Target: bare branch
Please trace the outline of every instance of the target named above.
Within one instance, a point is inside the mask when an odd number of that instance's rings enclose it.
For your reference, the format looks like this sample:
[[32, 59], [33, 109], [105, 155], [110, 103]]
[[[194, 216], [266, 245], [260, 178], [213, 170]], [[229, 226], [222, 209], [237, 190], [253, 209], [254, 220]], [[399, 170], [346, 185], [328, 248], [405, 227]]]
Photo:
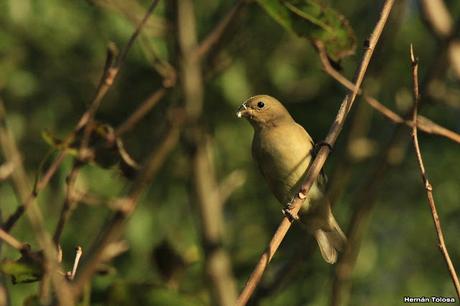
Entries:
[[[29, 208], [26, 212], [30, 223], [36, 235], [37, 240], [44, 253], [50, 278], [53, 284], [60, 305], [65, 306], [69, 306], [74, 305], [73, 297], [66, 282], [62, 282], [62, 277], [57, 273], [60, 269], [59, 264], [56, 259], [56, 250], [52, 243], [48, 233], [44, 227], [43, 216], [40, 209], [35, 201], [35, 197], [32, 197]], [[6, 121], [6, 112], [0, 99], [0, 146], [7, 162], [11, 162], [16, 165], [14, 173], [12, 175], [14, 185], [19, 198], [23, 202], [30, 196], [30, 185], [22, 161], [20, 154], [13, 136], [8, 129]]]
[[[193, 187], [200, 215], [201, 226], [200, 231], [205, 257], [205, 269], [212, 295], [213, 304], [224, 306], [233, 306], [236, 300], [237, 292], [229, 257], [222, 244], [222, 231], [224, 227], [221, 197], [218, 193], [218, 186], [214, 171], [214, 162], [210, 140], [200, 123], [203, 118], [204, 89], [201, 59], [195, 56], [197, 45], [196, 18], [194, 12], [194, 4], [192, 0], [177, 0], [177, 7], [178, 37], [181, 53], [181, 74], [182, 86], [189, 125], [187, 136], [192, 148], [190, 156], [193, 172]], [[203, 45], [209, 49], [212, 45], [211, 41], [216, 42], [219, 38], [230, 21], [224, 18], [223, 22], [214, 30], [215, 36], [211, 36], [208, 45]], [[239, 5], [234, 9], [235, 15]], [[232, 18], [230, 14], [228, 19]]]
[[226, 14], [207, 36], [200, 44], [196, 46], [193, 56], [201, 59], [205, 57], [211, 50], [215, 46], [221, 41], [225, 33], [238, 15], [245, 4], [249, 0], [235, 0], [237, 1], [230, 11]]
[[[128, 52], [144, 26], [147, 20], [157, 5], [160, 0], [153, 0], [142, 20], [138, 25], [119, 56], [117, 57], [118, 52], [114, 44], [109, 44], [107, 52], [106, 62], [95, 96], [88, 109], [81, 117], [76, 125], [72, 134], [67, 137], [72, 137], [85, 126], [84, 138], [82, 142], [82, 148], [85, 148], [92, 130], [88, 124], [92, 119], [95, 113], [99, 107], [103, 99], [115, 80], [121, 67], [125, 60]], [[66, 154], [65, 152], [60, 152], [47, 171], [43, 178], [38, 181], [31, 195], [21, 201], [22, 203], [12, 215], [7, 220], [1, 227], [6, 230], [10, 230], [42, 189], [46, 187], [49, 181], [53, 176], [63, 161]]]
[[15, 249], [19, 251], [20, 251], [24, 248], [25, 244], [21, 242], [11, 235], [5, 231], [1, 229], [0, 230], [0, 239], [2, 240]]
[[[444, 137], [460, 144], [460, 134], [443, 127], [423, 116], [419, 116], [419, 120], [417, 122], [417, 127], [424, 132]], [[411, 120], [406, 120], [402, 117], [388, 108], [376, 99], [368, 95], [364, 94], [362, 90], [358, 90], [358, 94], [363, 94], [364, 99], [369, 105], [382, 114], [391, 121], [397, 124], [405, 124], [410, 128], [413, 124]], [[333, 67], [330, 64], [325, 50], [321, 43], [316, 44], [318, 50], [320, 59], [325, 72], [345, 87], [351, 91], [355, 90], [354, 84]]]
[[168, 90], [164, 87], [162, 87], [155, 91], [143, 102], [141, 104], [125, 121], [118, 126], [115, 132], [118, 137], [122, 135], [133, 128], [151, 109], [157, 105], [160, 100], [164, 97]]
[[[335, 267], [330, 305], [347, 305], [352, 285], [351, 279], [354, 267], [359, 253], [361, 242], [365, 234], [376, 203], [376, 198], [379, 191], [378, 187], [382, 182], [387, 172], [401, 162], [403, 158], [407, 141], [406, 137], [405, 126], [413, 126], [412, 120], [404, 119], [412, 116], [412, 110], [401, 116], [393, 112], [379, 102], [374, 98], [364, 95], [366, 102], [393, 122], [399, 124], [393, 132], [387, 145], [384, 146], [385, 149], [375, 163], [375, 167], [364, 181], [364, 186], [358, 189], [361, 191], [352, 199], [350, 207], [355, 207], [347, 231], [348, 244], [346, 248]], [[417, 122], [417, 128], [425, 132], [446, 137], [454, 141], [458, 141], [458, 134], [442, 127], [424, 117], [419, 115]], [[436, 73], [428, 73], [427, 78], [424, 83], [426, 86], [432, 82], [432, 79], [436, 77]], [[340, 179], [347, 172], [340, 168]], [[437, 62], [433, 64], [437, 67]], [[438, 75], [442, 71], [437, 71]], [[442, 49], [437, 52], [442, 52]]]
[[7, 162], [1, 165], [0, 166], [0, 181], [5, 180], [13, 173], [15, 167], [13, 162]]
[[106, 253], [108, 248], [114, 241], [118, 240], [124, 226], [126, 220], [135, 209], [138, 201], [143, 191], [151, 182], [164, 162], [169, 153], [175, 146], [179, 138], [179, 134], [182, 120], [175, 118], [177, 125], [172, 125], [168, 130], [167, 134], [162, 142], [154, 149], [149, 158], [141, 173], [133, 184], [127, 197], [118, 200], [117, 204], [118, 210], [106, 224], [99, 238], [94, 244], [87, 254], [88, 261], [83, 263], [83, 266], [76, 278], [74, 283], [73, 290], [76, 296], [80, 295], [85, 286], [90, 280], [97, 269], [98, 265], [107, 257]]
[[[351, 108], [360, 88], [373, 53], [387, 20], [395, 0], [386, 0], [381, 11], [380, 17], [368, 41], [368, 46], [364, 53], [361, 63], [355, 74], [354, 81], [355, 87], [343, 100], [335, 120], [330, 129], [325, 141], [331, 145], [333, 145], [341, 131], [348, 113]], [[291, 223], [287, 217], [284, 217], [273, 237], [267, 249], [263, 254], [248, 281], [238, 300], [237, 305], [242, 306], [246, 304], [253, 293], [263, 274], [270, 261], [290, 227]], [[316, 157], [308, 170], [305, 181], [302, 185], [299, 193], [292, 203], [291, 214], [296, 216], [305, 198], [301, 196], [307, 194], [317, 177], [329, 154], [329, 150], [326, 146], [322, 146]]]
[[411, 44], [410, 55], [412, 67], [413, 91], [414, 106], [412, 119], [413, 123], [412, 134], [413, 142], [422, 180], [427, 194], [428, 201], [433, 219], [438, 241], [438, 246], [443, 256], [445, 261], [458, 297], [460, 300], [460, 283], [454, 266], [449, 255], [445, 242], [440, 220], [436, 207], [433, 195], [433, 189], [431, 184], [428, 179], [424, 165], [418, 140], [417, 129], [417, 114], [420, 101], [419, 87], [418, 82], [418, 62], [414, 54], [413, 47]]
[[16, 223], [19, 219], [24, 213], [30, 205], [36, 198], [41, 190], [42, 190], [46, 187], [50, 180], [57, 170], [67, 154], [63, 152], [60, 152], [48, 169], [44, 176], [36, 183], [31, 193], [27, 197], [16, 209], [7, 220], [3, 223], [2, 228], [6, 231], [10, 231], [11, 229]]
[[69, 278], [69, 280], [73, 280], [76, 274], [77, 269], [79, 264], [80, 259], [83, 253], [82, 251], [82, 247], [80, 246], [79, 245], [76, 249], [75, 259], [74, 260], [74, 264], [71, 272]]
[[137, 26], [135, 30], [131, 36], [128, 42], [123, 49], [120, 54], [115, 65], [119, 70], [121, 66], [124, 62], [129, 51], [142, 30], [146, 23], [149, 18], [155, 9], [159, 2], [159, 0], [153, 0], [143, 18]]
[[352, 285], [351, 278], [355, 264], [359, 254], [362, 241], [367, 232], [367, 228], [375, 206], [379, 190], [379, 186], [383, 181], [390, 168], [400, 164], [395, 161], [394, 152], [404, 150], [406, 142], [404, 137], [405, 135], [402, 126], [397, 126], [394, 131], [389, 142], [385, 147], [385, 149], [374, 164], [374, 168], [368, 175], [363, 186], [359, 188], [360, 192], [356, 194], [351, 202], [350, 206], [355, 208], [352, 215], [346, 234], [348, 241], [343, 252], [336, 265], [333, 278], [330, 306], [349, 305], [348, 301]]
[[59, 245], [61, 236], [65, 225], [69, 218], [72, 212], [75, 208], [76, 200], [75, 194], [75, 190], [74, 190], [79, 170], [82, 164], [77, 160], [75, 160], [72, 168], [70, 173], [66, 179], [66, 183], [67, 187], [65, 198], [61, 211], [59, 219], [54, 233], [53, 238], [55, 245]]
[[[419, 115], [416, 124], [417, 124], [417, 128], [421, 130], [426, 133], [441, 136], [449, 139], [455, 142], [460, 143], [460, 134], [450, 130], [438, 124], [423, 116]], [[364, 96], [364, 98], [368, 104], [378, 111], [391, 121], [398, 124], [404, 124], [409, 127], [413, 128], [413, 121], [404, 119], [400, 116], [389, 109], [374, 98], [369, 96]]]

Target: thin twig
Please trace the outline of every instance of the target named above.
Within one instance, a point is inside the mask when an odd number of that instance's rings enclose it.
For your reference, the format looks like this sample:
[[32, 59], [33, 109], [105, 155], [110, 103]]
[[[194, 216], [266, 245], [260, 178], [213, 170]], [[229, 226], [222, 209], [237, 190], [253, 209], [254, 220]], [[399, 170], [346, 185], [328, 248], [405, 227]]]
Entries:
[[[84, 127], [88, 127], [85, 133], [83, 144], [87, 142], [89, 138], [91, 130], [87, 124], [93, 117], [100, 105], [103, 99], [114, 82], [122, 65], [126, 58], [127, 54], [149, 17], [152, 13], [159, 1], [160, 0], [153, 0], [147, 12], [131, 36], [129, 40], [118, 57], [116, 48], [113, 44], [109, 44], [105, 66], [98, 86], [94, 98], [86, 112], [81, 117], [75, 127], [73, 132], [69, 137], [73, 136]], [[63, 161], [66, 153], [61, 151], [49, 168], [46, 173], [37, 183], [32, 193], [27, 198], [23, 200], [14, 213], [3, 224], [2, 228], [9, 231], [19, 219], [30, 204], [38, 195], [41, 190], [45, 188]]]
[[244, 5], [248, 0], [238, 0], [235, 4], [231, 9], [220, 21], [200, 44], [195, 48], [193, 56], [200, 59], [204, 58], [212, 49], [215, 46], [220, 42], [225, 33], [229, 28], [229, 26], [233, 23], [235, 19], [241, 11]]
[[10, 162], [7, 162], [0, 165], [0, 181], [6, 180], [13, 172], [15, 167], [14, 163]]
[[[449, 139], [460, 144], [460, 134], [450, 130], [434, 122], [423, 116], [419, 116], [416, 127], [426, 133], [441, 136]], [[346, 88], [352, 91], [355, 89], [354, 84], [333, 67], [330, 63], [327, 57], [327, 53], [321, 43], [316, 44], [322, 66], [324, 71]], [[373, 97], [362, 93], [362, 89], [357, 92], [362, 95], [365, 100], [369, 105], [382, 114], [391, 121], [397, 124], [404, 124], [411, 128], [413, 123], [411, 120], [406, 120]]]
[[100, 206], [105, 205], [110, 201], [108, 197], [101, 197], [101, 196], [90, 193], [85, 190], [81, 190], [75, 189], [74, 192], [74, 196], [76, 200], [80, 203], [90, 206]]
[[[96, 91], [95, 97], [92, 102], [89, 109], [82, 115], [72, 133], [66, 138], [71, 138], [82, 128], [88, 123], [99, 106], [103, 98], [113, 82], [108, 80], [112, 78], [109, 70], [113, 63], [116, 51], [113, 46], [109, 45], [104, 70], [100, 80], [98, 88]], [[34, 200], [35, 200], [41, 190], [45, 188], [60, 166], [66, 155], [66, 151], [61, 151], [47, 170], [45, 174], [35, 185], [29, 196], [23, 200], [16, 210], [5, 222], [2, 227], [4, 229], [8, 231], [12, 228]]]
[[3, 224], [2, 227], [5, 231], [10, 231], [11, 229], [16, 223], [24, 213], [29, 206], [35, 199], [38, 195], [40, 191], [44, 189], [47, 185], [56, 172], [60, 165], [63, 161], [66, 155], [66, 152], [60, 152], [58, 156], [54, 160], [43, 177], [36, 183], [32, 191], [28, 196], [25, 201], [22, 202]]
[[19, 251], [20, 251], [24, 248], [25, 244], [21, 242], [11, 235], [5, 231], [1, 229], [0, 230], [0, 239], [2, 240], [15, 249]]
[[72, 270], [70, 274], [69, 279], [72, 280], [75, 278], [76, 273], [79, 263], [81, 257], [83, 252], [82, 251], [82, 247], [80, 246], [79, 245], [76, 249], [75, 259], [74, 260], [74, 264]]
[[[154, 92], [116, 129], [116, 134], [120, 136], [133, 128], [166, 94], [167, 90], [175, 85], [175, 77], [172, 78], [168, 76], [165, 80], [163, 87]], [[215, 26], [213, 30], [197, 47], [194, 52], [194, 56], [201, 58], [205, 57], [209, 52], [221, 39], [224, 33], [240, 11], [244, 3], [248, 0], [238, 0], [234, 7], [222, 18], [219, 24]], [[175, 75], [175, 70], [173, 74]]]
[[[409, 122], [411, 129], [413, 124], [411, 119], [412, 115], [412, 110], [400, 116], [391, 111], [386, 112], [387, 108], [373, 98], [368, 96], [364, 95], [366, 102], [369, 103], [377, 102], [374, 108], [382, 106], [382, 109], [378, 109], [382, 114], [399, 125], [393, 130], [388, 144], [384, 146], [385, 150], [381, 154], [374, 164], [374, 170], [370, 171], [368, 175], [368, 179], [363, 180], [364, 184], [360, 189], [351, 202], [351, 207], [355, 207], [346, 234], [348, 241], [346, 248], [335, 267], [332, 287], [331, 300], [330, 306], [343, 305], [347, 305], [352, 286], [351, 279], [360, 249], [362, 239], [366, 236], [373, 210], [375, 209], [377, 196], [379, 191], [378, 186], [381, 185], [387, 173], [402, 162], [406, 149], [406, 145], [409, 140], [405, 127]], [[419, 130], [424, 130], [429, 133], [447, 137], [455, 141], [458, 139], [455, 132], [450, 131], [430, 121], [426, 118], [418, 115], [417, 126]], [[447, 68], [446, 65], [441, 65], [440, 57], [437, 57], [435, 61], [431, 64], [425, 79], [421, 84], [426, 88]], [[449, 45], [441, 44], [437, 50], [437, 54], [444, 54]], [[338, 169], [340, 179], [349, 172], [345, 169]], [[429, 124], [424, 124], [426, 120]], [[405, 122], [405, 126], [401, 125]]]
[[[44, 225], [44, 219], [40, 209], [37, 204], [33, 196], [26, 213], [37, 240], [45, 256], [45, 264], [47, 273], [53, 284], [59, 304], [63, 306], [70, 306], [74, 305], [73, 296], [70, 291], [68, 285], [64, 282], [62, 282], [62, 278], [58, 273], [60, 266], [56, 259], [56, 250], [53, 245], [48, 233]], [[0, 146], [7, 161], [12, 162], [16, 165], [14, 173], [12, 175], [12, 180], [20, 201], [24, 202], [30, 196], [30, 186], [24, 166], [22, 162], [21, 155], [14, 138], [8, 128], [6, 121], [6, 112], [0, 99]]]
[[332, 66], [328, 57], [326, 49], [324, 45], [321, 41], [317, 41], [316, 43], [315, 41], [315, 46], [318, 52], [319, 57], [324, 71], [345, 87], [351, 91], [353, 91], [357, 90], [358, 93], [361, 94], [361, 90], [359, 88], [355, 90], [355, 86], [354, 83], [350, 81], [344, 76], [336, 69]]
[[413, 46], [411, 44], [410, 51], [410, 56], [412, 67], [413, 93], [414, 105], [412, 122], [413, 120], [412, 137], [414, 146], [422, 180], [424, 184], [436, 232], [438, 241], [438, 246], [443, 256], [445, 261], [458, 297], [460, 300], [460, 283], [454, 266], [449, 255], [445, 242], [440, 220], [437, 211], [433, 195], [433, 189], [431, 184], [428, 179], [424, 165], [418, 140], [417, 129], [417, 115], [420, 99], [418, 80], [418, 61], [414, 54]]
[[[365, 237], [373, 211], [376, 205], [376, 201], [379, 190], [378, 186], [381, 185], [387, 173], [402, 162], [406, 146], [408, 140], [405, 128], [402, 124], [413, 126], [412, 118], [412, 110], [400, 116], [389, 110], [375, 99], [371, 97], [364, 95], [365, 100], [369, 103], [373, 103], [376, 105], [371, 105], [391, 120], [399, 124], [393, 131], [388, 144], [384, 146], [385, 150], [381, 154], [374, 164], [374, 168], [363, 181], [365, 182], [351, 202], [351, 207], [355, 207], [346, 234], [348, 241], [346, 248], [335, 267], [332, 288], [331, 301], [330, 306], [343, 305], [347, 305], [352, 286], [351, 279], [360, 249], [362, 239]], [[430, 133], [444, 136], [457, 142], [458, 137], [452, 132], [430, 121], [426, 118], [419, 115], [417, 122], [418, 129]], [[435, 68], [439, 66], [439, 61], [438, 57], [428, 70], [427, 76], [423, 83], [425, 87], [438, 77], [442, 70]], [[443, 49], [448, 45], [439, 47], [438, 53], [444, 53]], [[345, 172], [341, 169], [340, 178], [342, 178]], [[426, 120], [430, 124], [425, 124]], [[443, 69], [447, 68], [443, 65]]]
[[115, 65], [116, 60], [118, 51], [113, 43], [108, 44], [106, 59], [103, 71], [94, 97], [85, 113], [82, 115], [74, 129], [73, 136], [84, 127], [88, 125], [87, 124], [93, 117], [95, 113], [99, 107], [102, 101], [109, 89], [113, 84], [115, 78], [118, 72], [118, 70]]
[[56, 246], [60, 244], [60, 240], [64, 227], [70, 216], [72, 212], [75, 208], [76, 200], [75, 194], [75, 190], [74, 190], [79, 170], [82, 164], [79, 160], [75, 160], [70, 173], [66, 179], [66, 183], [67, 187], [65, 198], [61, 211], [59, 219], [53, 236], [53, 240]]
[[118, 200], [118, 210], [106, 224], [100, 236], [87, 254], [88, 261], [84, 263], [74, 282], [73, 290], [76, 296], [80, 295], [85, 286], [89, 281], [106, 254], [106, 250], [113, 242], [117, 240], [122, 232], [125, 221], [135, 209], [138, 201], [145, 187], [149, 185], [164, 162], [169, 153], [175, 146], [179, 138], [180, 126], [180, 121], [178, 124], [170, 127], [167, 134], [161, 144], [158, 145], [151, 154], [142, 172], [136, 179], [131, 188], [127, 197]]
[[159, 0], [153, 0], [140, 23], [137, 26], [135, 30], [131, 36], [128, 42], [121, 52], [116, 63], [116, 67], [119, 69], [124, 62], [129, 51], [145, 25], [151, 14], [152, 14], [159, 2]]
[[[419, 115], [416, 124], [418, 129], [426, 133], [441, 136], [451, 140], [457, 143], [460, 143], [460, 134], [450, 130], [438, 124], [423, 116]], [[406, 120], [402, 117], [391, 110], [374, 98], [369, 96], [364, 95], [364, 98], [369, 105], [382, 114], [388, 119], [393, 122], [397, 124], [404, 124], [409, 127], [413, 128], [414, 121], [410, 120]]]
[[360, 188], [358, 188], [360, 192], [356, 194], [350, 202], [350, 207], [355, 207], [348, 226], [346, 234], [348, 241], [342, 254], [335, 266], [332, 287], [332, 291], [330, 303], [331, 306], [348, 305], [348, 301], [352, 285], [351, 278], [355, 264], [359, 254], [363, 237], [366, 235], [372, 213], [376, 205], [376, 200], [379, 192], [379, 188], [390, 169], [398, 165], [394, 159], [394, 152], [405, 148], [405, 140], [402, 126], [397, 126], [384, 150], [374, 164], [373, 170], [371, 170], [364, 181], [364, 185]]
[[116, 128], [115, 135], [120, 136], [132, 129], [151, 109], [157, 105], [160, 100], [164, 97], [167, 92], [167, 88], [163, 87], [155, 91], [143, 102], [141, 104], [127, 119]]
[[114, 54], [113, 49], [109, 48], [109, 54], [108, 59], [113, 59], [113, 62], [107, 61], [106, 66], [104, 80], [101, 84], [100, 88], [97, 92], [96, 96], [87, 111], [85, 116], [83, 116], [84, 120], [80, 121], [76, 128], [85, 127], [84, 134], [80, 150], [80, 155], [82, 154], [87, 146], [93, 127], [91, 123], [95, 114], [107, 92], [116, 79], [122, 66], [126, 59], [128, 53], [147, 21], [159, 2], [159, 0], [153, 0], [141, 21], [136, 28], [118, 57], [109, 55]]
[[[290, 258], [283, 262], [276, 269], [275, 275], [271, 276], [269, 282], [262, 282], [256, 293], [252, 296], [251, 303], [253, 305], [262, 305], [262, 300], [267, 300], [270, 296], [274, 296], [276, 293], [284, 288], [288, 287], [295, 275], [299, 276], [299, 262], [307, 262], [313, 254], [315, 249], [314, 239], [312, 236], [308, 236], [306, 243], [299, 244]], [[302, 274], [301, 278], [304, 277]]]
[[[368, 46], [364, 53], [361, 63], [355, 74], [354, 80], [355, 88], [346, 96], [342, 102], [336, 118], [331, 127], [325, 141], [331, 145], [333, 145], [341, 131], [348, 113], [352, 106], [363, 81], [368, 65], [372, 57], [373, 53], [387, 20], [395, 0], [386, 0], [381, 11], [380, 17], [368, 41]], [[246, 304], [253, 293], [265, 270], [291, 225], [290, 219], [284, 217], [273, 237], [267, 249], [263, 254], [248, 281], [238, 300], [237, 305], [242, 306]], [[321, 170], [329, 154], [329, 148], [322, 146], [316, 157], [310, 167], [303, 183], [300, 189], [301, 190], [294, 200], [292, 204], [291, 214], [296, 216], [305, 198], [300, 196], [307, 194]]]
[[81, 120], [77, 126], [85, 129], [79, 150], [79, 156], [74, 162], [73, 166], [67, 180], [67, 186], [66, 197], [61, 212], [60, 217], [54, 235], [54, 242], [58, 245], [65, 225], [75, 207], [74, 187], [80, 170], [87, 158], [89, 140], [94, 127], [94, 116], [101, 103], [103, 98], [115, 80], [128, 53], [143, 27], [160, 0], [154, 0], [151, 4], [143, 18], [138, 25], [118, 57], [116, 55], [115, 47], [109, 48], [105, 67], [105, 73], [100, 85], [100, 90], [98, 90], [95, 98], [86, 112], [82, 117], [85, 120]]

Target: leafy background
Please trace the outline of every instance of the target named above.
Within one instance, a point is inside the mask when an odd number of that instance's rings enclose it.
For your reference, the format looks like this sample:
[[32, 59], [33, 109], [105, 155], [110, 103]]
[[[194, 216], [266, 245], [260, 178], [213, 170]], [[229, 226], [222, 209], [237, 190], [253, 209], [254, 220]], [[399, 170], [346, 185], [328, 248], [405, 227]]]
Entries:
[[[229, 198], [224, 207], [225, 227], [224, 245], [229, 254], [238, 288], [242, 287], [281, 218], [280, 206], [268, 190], [251, 158], [250, 151], [252, 128], [246, 122], [237, 120], [234, 113], [239, 104], [251, 95], [265, 93], [278, 97], [317, 141], [325, 136], [346, 90], [323, 72], [317, 55], [309, 42], [280, 26], [255, 2], [246, 7], [219, 50], [216, 62], [204, 62], [205, 82], [204, 122], [211, 135], [217, 176], [219, 181], [236, 172], [244, 182]], [[148, 1], [128, 0], [60, 1], [0, 0], [0, 91], [8, 114], [7, 120], [22, 152], [24, 163], [32, 180], [49, 147], [40, 134], [47, 129], [59, 137], [67, 136], [91, 100], [104, 64], [107, 42], [112, 41], [123, 47], [147, 7]], [[170, 155], [129, 221], [124, 236], [130, 250], [113, 260], [108, 274], [94, 277], [91, 293], [91, 305], [209, 305], [209, 284], [204, 276], [204, 256], [198, 229], [200, 223], [196, 204], [191, 194], [191, 171], [186, 145], [181, 141]], [[394, 163], [375, 194], [375, 204], [369, 224], [364, 230], [361, 249], [352, 277], [351, 305], [401, 304], [404, 296], [456, 295], [439, 251], [410, 139], [410, 131], [406, 130], [394, 155]], [[422, 82], [435, 72], [434, 81], [423, 87], [423, 115], [451, 129], [460, 131], [459, 77], [443, 59], [442, 44], [425, 24], [416, 1], [397, 1], [366, 78], [364, 88], [389, 107], [403, 115], [411, 106], [411, 83], [408, 47], [413, 42], [420, 61]], [[150, 94], [161, 85], [161, 77], [152, 65], [154, 56], [174, 64], [178, 63], [173, 22], [163, 0], [130, 53], [118, 79], [97, 114], [97, 119], [116, 127]], [[395, 126], [359, 100], [326, 166], [330, 187], [341, 177], [340, 168], [350, 165], [350, 180], [335, 202], [334, 211], [339, 222], [345, 230], [357, 205], [351, 200], [363, 190], [379, 155], [386, 147]], [[316, 248], [296, 226], [289, 233], [264, 278], [266, 283], [272, 282], [283, 265], [295, 262], [295, 270], [279, 287], [258, 300], [260, 305], [327, 305], [330, 299], [333, 269], [323, 262]], [[460, 188], [459, 145], [442, 138], [421, 134], [420, 139], [428, 173], [433, 186], [451, 257], [458, 267], [460, 250]], [[331, 1], [327, 3], [347, 19], [356, 36], [357, 46], [355, 55], [340, 60], [342, 73], [351, 78], [360, 58], [363, 42], [377, 20], [382, 1]], [[124, 137], [125, 147], [136, 160], [142, 161], [158, 143], [165, 130], [164, 118], [170, 104], [182, 104], [179, 89], [166, 96], [146, 118]], [[70, 219], [63, 236], [64, 266], [70, 269], [75, 247], [80, 244], [85, 252], [109, 214], [107, 207], [81, 204]], [[115, 169], [103, 169], [94, 164], [84, 167], [76, 185], [100, 196], [119, 197], [130, 182]], [[49, 186], [38, 197], [49, 230], [54, 229], [64, 197], [64, 181], [72, 166], [69, 156]], [[199, 37], [204, 38], [235, 2], [200, 0], [195, 5]], [[12, 285], [8, 278], [4, 282], [11, 296], [11, 305], [22, 305], [27, 297], [37, 292], [37, 283]], [[5, 219], [19, 204], [10, 183], [3, 180], [0, 184], [1, 214]], [[22, 218], [12, 232], [14, 237], [38, 247], [26, 218]], [[18, 259], [18, 252], [3, 245], [2, 258]], [[458, 19], [460, 2], [446, 2], [453, 17]], [[166, 277], [163, 269], [172, 263], [172, 276]], [[358, 135], [360, 142], [351, 142], [348, 135]]]

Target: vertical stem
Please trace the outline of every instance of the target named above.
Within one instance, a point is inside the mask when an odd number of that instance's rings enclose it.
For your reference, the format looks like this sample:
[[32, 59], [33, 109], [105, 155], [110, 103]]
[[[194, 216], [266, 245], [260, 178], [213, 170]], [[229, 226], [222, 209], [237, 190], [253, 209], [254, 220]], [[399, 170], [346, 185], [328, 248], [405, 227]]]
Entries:
[[191, 158], [193, 174], [194, 191], [200, 213], [201, 231], [205, 255], [205, 267], [214, 304], [224, 306], [234, 306], [236, 299], [236, 288], [231, 270], [230, 260], [222, 244], [222, 235], [223, 221], [221, 199], [218, 192], [218, 186], [214, 173], [210, 142], [199, 122], [202, 118], [202, 114], [204, 94], [203, 77], [200, 57], [194, 56], [197, 45], [196, 23], [193, 0], [177, 0], [178, 37], [181, 54], [181, 83], [186, 105], [186, 110], [189, 123], [189, 132], [188, 136], [192, 147]]
[[460, 283], [456, 271], [449, 254], [446, 246], [440, 220], [437, 211], [433, 195], [433, 189], [431, 184], [428, 179], [425, 169], [418, 140], [417, 125], [417, 116], [420, 99], [418, 80], [418, 62], [414, 54], [413, 46], [411, 44], [410, 51], [410, 55], [412, 67], [413, 93], [414, 104], [413, 115], [413, 125], [412, 132], [413, 142], [416, 154], [422, 180], [424, 184], [436, 232], [438, 241], [438, 246], [443, 256], [458, 297], [460, 300]]

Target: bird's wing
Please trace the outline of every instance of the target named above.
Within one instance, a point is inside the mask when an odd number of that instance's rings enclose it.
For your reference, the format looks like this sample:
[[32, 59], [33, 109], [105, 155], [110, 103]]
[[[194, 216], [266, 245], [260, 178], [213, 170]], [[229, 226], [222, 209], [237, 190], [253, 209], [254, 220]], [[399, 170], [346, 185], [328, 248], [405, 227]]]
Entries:
[[[317, 183], [320, 189], [320, 190], [324, 191], [326, 188], [327, 180], [328, 182], [327, 176], [324, 171], [324, 169], [321, 169], [320, 173], [317, 178]], [[316, 147], [315, 143], [309, 134], [305, 131], [307, 135], [312, 147], [311, 152], [312, 157], [312, 161], [315, 159], [316, 155]], [[297, 124], [300, 128], [304, 130], [304, 129], [301, 125]]]
[[[326, 187], [328, 179], [326, 174], [325, 173], [323, 168], [322, 168], [316, 180], [319, 187], [323, 192], [326, 190]], [[313, 159], [315, 158], [313, 155]]]
[[[276, 166], [276, 162], [274, 161], [273, 150], [267, 149], [267, 138], [265, 137], [277, 137], [277, 134], [272, 134], [272, 130], [269, 136], [266, 134], [261, 135], [256, 132], [253, 139], [252, 148], [252, 152], [253, 158], [256, 163], [258, 167], [260, 172], [265, 179], [270, 189], [278, 200], [283, 204], [287, 203], [290, 199], [289, 195], [289, 191], [291, 187], [285, 179], [283, 174], [279, 172], [279, 168]], [[265, 141], [261, 140], [264, 139]]]

